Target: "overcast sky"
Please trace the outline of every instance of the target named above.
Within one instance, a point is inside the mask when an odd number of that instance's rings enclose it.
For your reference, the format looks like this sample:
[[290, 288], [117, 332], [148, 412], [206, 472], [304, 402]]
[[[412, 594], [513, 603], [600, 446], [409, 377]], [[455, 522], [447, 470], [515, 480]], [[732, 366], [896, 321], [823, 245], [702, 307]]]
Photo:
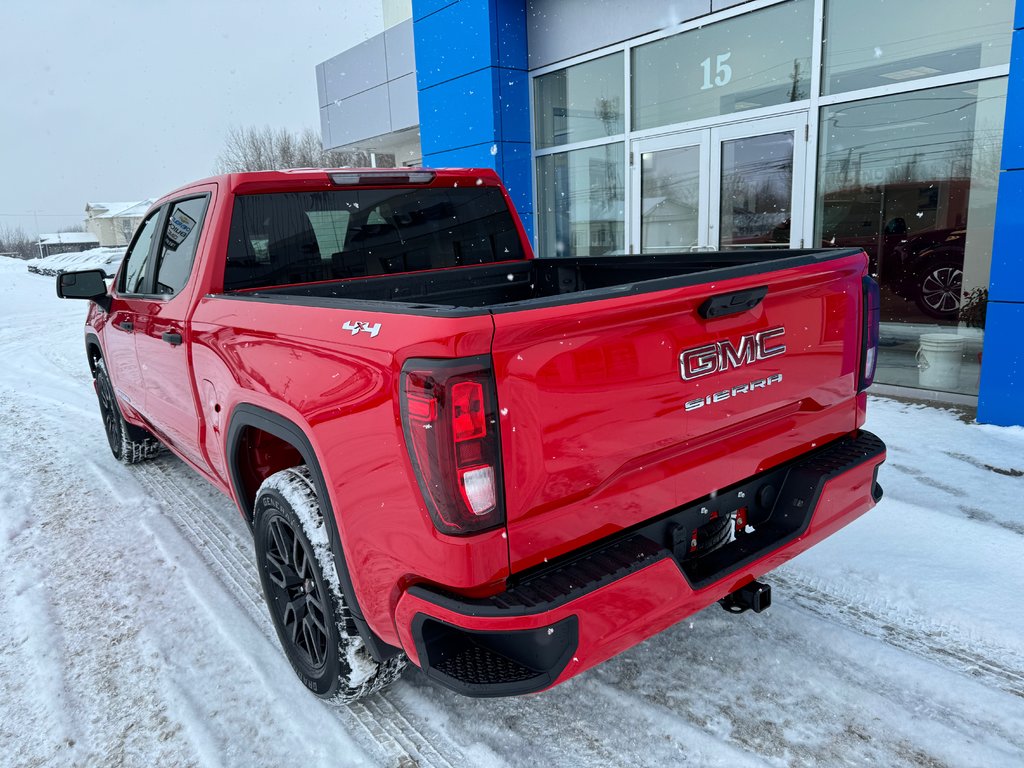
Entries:
[[81, 223], [87, 201], [134, 201], [161, 195], [182, 184], [211, 174], [229, 125], [320, 129], [314, 66], [382, 29], [380, 4], [345, 0], [317, 3], [258, 0], [106, 0], [97, 3], [74, 0], [3, 0], [0, 20], [0, 225], [21, 225], [30, 236], [36, 234], [36, 215], [42, 232], [56, 231], [60, 225]]

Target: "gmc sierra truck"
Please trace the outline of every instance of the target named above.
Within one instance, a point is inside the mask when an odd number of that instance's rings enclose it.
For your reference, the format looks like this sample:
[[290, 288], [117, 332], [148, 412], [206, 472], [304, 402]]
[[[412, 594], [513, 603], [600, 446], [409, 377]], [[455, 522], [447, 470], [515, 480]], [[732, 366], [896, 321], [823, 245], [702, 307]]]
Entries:
[[234, 500], [252, 530], [261, 585], [281, 644], [301, 681], [321, 698], [349, 700], [378, 690], [400, 675], [407, 659], [440, 685], [474, 697], [542, 691], [602, 662], [717, 601], [730, 611], [764, 610], [771, 592], [758, 578], [848, 524], [881, 499], [876, 473], [886, 454], [882, 441], [861, 429], [878, 349], [879, 294], [861, 250], [766, 250], [572, 258], [536, 258], [498, 176], [487, 170], [305, 170], [228, 174], [186, 186], [157, 201], [138, 228], [111, 287], [100, 270], [59, 274], [58, 296], [90, 300], [84, 341], [110, 449], [125, 464], [150, 458], [164, 446]]

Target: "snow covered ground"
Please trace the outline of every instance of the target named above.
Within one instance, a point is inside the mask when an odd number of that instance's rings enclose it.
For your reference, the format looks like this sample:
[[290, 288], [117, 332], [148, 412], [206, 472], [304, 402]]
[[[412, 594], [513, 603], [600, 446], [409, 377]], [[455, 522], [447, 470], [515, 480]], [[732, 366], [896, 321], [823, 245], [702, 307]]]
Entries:
[[27, 273], [23, 262], [0, 259], [0, 569], [0, 765], [190, 765], [781, 766], [1024, 766], [1024, 611], [1016, 600], [1024, 579], [1024, 430], [970, 425], [951, 412], [873, 398], [869, 426], [889, 443], [889, 459], [879, 476], [887, 495], [876, 510], [772, 576], [774, 606], [762, 615], [730, 616], [715, 606], [549, 693], [519, 699], [471, 700], [434, 687], [413, 669], [389, 692], [344, 709], [330, 708], [308, 694], [295, 678], [277, 645], [255, 578], [248, 532], [231, 504], [171, 456], [132, 469], [115, 463], [107, 449], [84, 357], [81, 331], [84, 303], [56, 300], [51, 279]]

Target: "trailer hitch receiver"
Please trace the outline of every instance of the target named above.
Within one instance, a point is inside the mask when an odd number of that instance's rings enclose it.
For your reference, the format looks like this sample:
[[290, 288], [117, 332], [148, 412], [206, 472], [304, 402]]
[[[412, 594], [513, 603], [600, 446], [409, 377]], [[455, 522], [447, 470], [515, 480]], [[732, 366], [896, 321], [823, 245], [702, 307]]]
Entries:
[[719, 601], [720, 605], [728, 612], [739, 614], [751, 609], [758, 614], [771, 606], [771, 586], [754, 580], [750, 582]]

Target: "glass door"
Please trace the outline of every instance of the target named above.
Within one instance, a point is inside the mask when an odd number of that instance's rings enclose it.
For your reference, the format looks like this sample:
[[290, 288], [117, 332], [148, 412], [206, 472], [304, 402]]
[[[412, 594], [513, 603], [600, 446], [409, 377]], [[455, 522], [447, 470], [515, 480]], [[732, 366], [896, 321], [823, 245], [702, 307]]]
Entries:
[[631, 212], [631, 253], [678, 253], [707, 247], [710, 189], [708, 169], [709, 165], [710, 133], [706, 130], [685, 133], [633, 142], [630, 159], [632, 166], [633, 190]]
[[806, 151], [806, 114], [798, 114], [744, 122], [634, 141], [631, 150], [631, 200], [630, 253], [676, 253], [688, 251], [803, 247], [803, 221]]
[[802, 113], [711, 128], [711, 210], [713, 214], [709, 242], [722, 250], [761, 248], [803, 248], [803, 221], [807, 118]]

